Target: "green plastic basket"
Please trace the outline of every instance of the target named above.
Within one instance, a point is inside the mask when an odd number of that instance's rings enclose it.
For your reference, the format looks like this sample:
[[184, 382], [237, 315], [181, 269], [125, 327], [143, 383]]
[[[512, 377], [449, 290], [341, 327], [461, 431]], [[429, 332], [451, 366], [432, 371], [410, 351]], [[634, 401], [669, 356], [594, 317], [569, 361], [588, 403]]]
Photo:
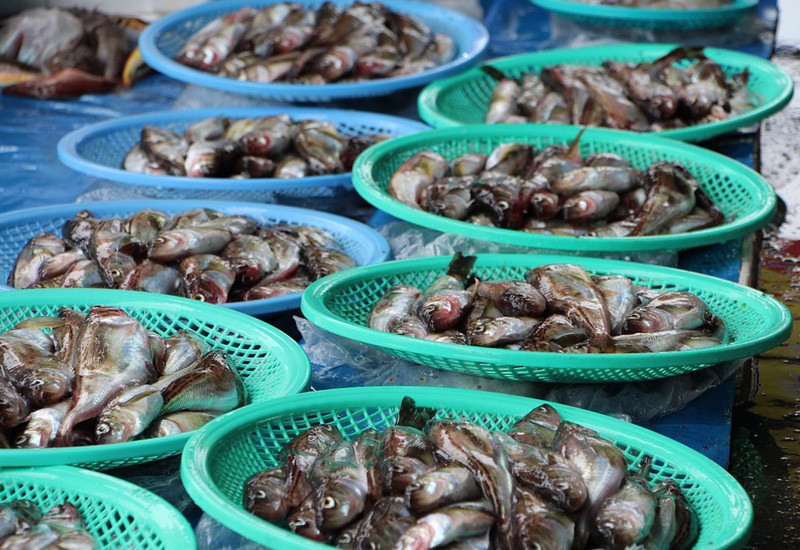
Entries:
[[[504, 430], [543, 401], [496, 393], [443, 388], [401, 387], [371, 387], [320, 391], [274, 401], [256, 410], [238, 411], [228, 416], [224, 422], [215, 421], [189, 442], [182, 458], [181, 476], [188, 493], [202, 509], [227, 527], [256, 542], [275, 550], [294, 549], [320, 550], [331, 547], [301, 537], [249, 514], [242, 506], [243, 484], [248, 475], [276, 465], [279, 450], [295, 435], [311, 426], [326, 423], [334, 423], [346, 436], [351, 437], [369, 428], [381, 429], [393, 424], [402, 398], [411, 395], [419, 405], [440, 408], [439, 418], [455, 417], [469, 420], [492, 430]], [[733, 477], [709, 459], [673, 440], [635, 425], [592, 412], [564, 405], [552, 404], [564, 418], [593, 429], [614, 442], [623, 450], [631, 466], [635, 468], [645, 455], [654, 458], [650, 479], [654, 482], [670, 478], [679, 484], [699, 516], [700, 524], [699, 538], [693, 548], [709, 550], [742, 548], [749, 537], [752, 521], [752, 506], [746, 493]]]
[[135, 485], [110, 476], [67, 466], [0, 470], [0, 503], [16, 499], [29, 499], [45, 511], [68, 500], [79, 509], [85, 522], [88, 532], [95, 537], [100, 550], [122, 549], [129, 550], [193, 550], [196, 546], [194, 534], [188, 522], [179, 512], [160, 497]]
[[[738, 73], [747, 68], [749, 72], [748, 85], [755, 108], [722, 121], [657, 132], [662, 136], [687, 141], [699, 141], [755, 123], [787, 106], [793, 92], [793, 79], [783, 69], [759, 57], [734, 51], [716, 48], [705, 48], [706, 55], [719, 63], [727, 74]], [[418, 99], [419, 114], [424, 121], [437, 128], [483, 123], [494, 82], [492, 78], [477, 67], [457, 75], [436, 81], [424, 88]], [[567, 49], [558, 49], [518, 55], [493, 60], [487, 64], [513, 77], [519, 77], [522, 73], [539, 71], [542, 67], [562, 63], [596, 66], [607, 60], [630, 62], [652, 61], [672, 50], [676, 45], [652, 44], [618, 44]]]
[[354, 187], [361, 196], [376, 207], [404, 220], [436, 230], [461, 234], [471, 238], [519, 246], [556, 250], [572, 250], [585, 252], [638, 251], [688, 248], [722, 242], [739, 237], [765, 226], [773, 216], [777, 204], [774, 189], [758, 174], [737, 161], [699, 147], [653, 136], [615, 130], [592, 128], [586, 130], [580, 141], [580, 151], [583, 156], [599, 151], [619, 153], [638, 168], [644, 168], [657, 161], [681, 162], [695, 177], [700, 185], [725, 215], [725, 222], [719, 226], [681, 234], [625, 237], [579, 237], [567, 235], [551, 235], [485, 226], [448, 218], [414, 208], [392, 197], [386, 189], [395, 170], [412, 155], [423, 150], [433, 150], [450, 159], [469, 151], [488, 153], [501, 142], [522, 141], [540, 149], [555, 143], [566, 144], [571, 142], [580, 130], [574, 126], [552, 125], [480, 125], [430, 131], [394, 139], [374, 146], [360, 155], [353, 169]]
[[[147, 328], [164, 336], [182, 329], [193, 332], [213, 348], [226, 352], [243, 382], [247, 393], [247, 404], [259, 404], [281, 396], [298, 393], [305, 388], [310, 377], [310, 364], [306, 355], [296, 343], [277, 329], [248, 315], [221, 307], [183, 298], [130, 291], [98, 289], [39, 289], [0, 292], [0, 333], [23, 319], [38, 315], [54, 315], [61, 306], [84, 311], [97, 304], [119, 307], [138, 320]], [[166, 437], [121, 443], [89, 446], [35, 449], [0, 449], [0, 467], [38, 466], [71, 464], [92, 469], [101, 470], [156, 460], [179, 454], [192, 434], [185, 433]]]
[[729, 5], [718, 8], [686, 9], [646, 8], [606, 5], [594, 5], [574, 0], [530, 0], [534, 4], [562, 16], [583, 23], [610, 26], [647, 28], [662, 31], [686, 31], [717, 28], [732, 24], [737, 20], [754, 12], [758, 4], [758, 0], [733, 0]]
[[631, 278], [637, 284], [657, 289], [692, 292], [706, 302], [712, 312], [722, 318], [726, 325], [726, 342], [718, 347], [683, 351], [622, 354], [579, 354], [526, 351], [476, 347], [431, 341], [383, 332], [367, 327], [368, 315], [374, 303], [393, 285], [409, 284], [424, 288], [446, 271], [452, 256], [429, 257], [395, 261], [334, 274], [311, 285], [303, 295], [301, 307], [305, 318], [329, 332], [364, 343], [412, 362], [475, 375], [506, 379], [557, 382], [613, 382], [662, 378], [696, 370], [715, 363], [750, 356], [770, 349], [786, 340], [792, 332], [792, 318], [785, 306], [775, 299], [754, 289], [713, 277], [676, 269], [615, 260], [543, 255], [479, 254], [473, 270], [479, 280], [521, 280], [528, 269], [552, 263], [571, 263], [581, 265], [591, 274], [620, 274]]

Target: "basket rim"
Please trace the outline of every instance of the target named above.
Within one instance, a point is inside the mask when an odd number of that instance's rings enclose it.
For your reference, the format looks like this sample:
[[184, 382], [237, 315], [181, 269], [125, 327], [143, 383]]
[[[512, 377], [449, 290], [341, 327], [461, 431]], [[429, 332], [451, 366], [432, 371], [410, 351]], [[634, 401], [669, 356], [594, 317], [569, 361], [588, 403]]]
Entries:
[[[359, 244], [372, 252], [367, 261], [360, 265], [369, 265], [385, 261], [390, 256], [390, 246], [384, 237], [374, 229], [360, 222], [334, 214], [296, 207], [271, 204], [235, 201], [144, 199], [73, 203], [66, 203], [16, 210], [0, 214], [0, 237], [6, 227], [13, 224], [28, 223], [33, 220], [50, 219], [60, 216], [73, 215], [86, 208], [99, 216], [106, 212], [130, 210], [132, 213], [146, 208], [153, 208], [172, 212], [195, 207], [211, 208], [227, 213], [258, 213], [298, 220], [305, 219], [309, 221], [309, 225], [322, 226], [336, 225], [359, 235]], [[300, 293], [265, 299], [219, 304], [223, 307], [252, 315], [260, 315], [292, 310], [300, 307]], [[16, 290], [0, 281], [0, 291]]]
[[326, 304], [327, 297], [359, 281], [390, 277], [397, 274], [446, 269], [452, 255], [389, 261], [378, 265], [358, 268], [334, 274], [312, 284], [302, 296], [301, 311], [308, 320], [326, 331], [378, 348], [434, 357], [446, 357], [452, 361], [477, 362], [547, 369], [568, 369], [576, 373], [614, 369], [638, 372], [643, 364], [648, 368], [697, 365], [701, 366], [749, 356], [771, 349], [788, 339], [792, 331], [792, 317], [786, 306], [776, 299], [755, 289], [715, 277], [674, 268], [617, 260], [537, 254], [477, 254], [475, 268], [511, 266], [529, 268], [552, 263], [573, 263], [596, 271], [663, 280], [677, 286], [697, 284], [737, 294], [751, 307], [759, 308], [762, 315], [773, 319], [772, 331], [757, 338], [710, 348], [680, 351], [625, 354], [571, 354], [478, 347], [424, 340], [384, 332], [344, 320], [335, 315]]
[[146, 516], [158, 529], [164, 539], [164, 548], [184, 549], [191, 550], [196, 548], [196, 539], [188, 520], [163, 498], [132, 483], [109, 475], [70, 466], [49, 466], [8, 469], [0, 469], [0, 481], [5, 484], [18, 482], [31, 483], [44, 483], [68, 490], [75, 490], [87, 496], [112, 502], [115, 507], [134, 512], [139, 516]]
[[[422, 85], [436, 78], [456, 73], [476, 63], [489, 45], [489, 32], [482, 23], [454, 10], [413, 0], [381, 0], [391, 9], [414, 15], [423, 19], [427, 17], [456, 21], [468, 35], [458, 42], [459, 55], [451, 61], [417, 74], [353, 83], [314, 85], [279, 83], [263, 83], [242, 81], [210, 74], [183, 65], [164, 54], [157, 46], [157, 41], [164, 32], [191, 19], [212, 14], [222, 14], [245, 6], [262, 7], [284, 0], [220, 0], [216, 2], [203, 4], [172, 13], [147, 26], [140, 36], [138, 44], [144, 61], [156, 71], [181, 81], [235, 93], [265, 97], [302, 97], [301, 101], [324, 101], [369, 95], [383, 95], [399, 90]], [[302, 0], [303, 5], [318, 5], [322, 0]], [[335, 4], [344, 5], [353, 4], [351, 0], [333, 0]]]
[[256, 542], [295, 548], [322, 549], [331, 547], [301, 537], [258, 518], [241, 508], [232, 506], [230, 501], [221, 495], [207, 467], [212, 449], [234, 436], [236, 432], [265, 420], [317, 410], [329, 411], [349, 407], [397, 407], [402, 397], [409, 395], [426, 407], [438, 404], [444, 408], [461, 408], [465, 410], [490, 410], [494, 414], [524, 414], [542, 403], [549, 403], [568, 419], [598, 430], [602, 435], [614, 437], [646, 453], [658, 449], [660, 458], [673, 465], [679, 464], [720, 500], [720, 512], [724, 518], [716, 548], [738, 548], [744, 545], [752, 526], [753, 516], [752, 503], [743, 488], [728, 472], [708, 458], [676, 441], [642, 427], [587, 410], [537, 399], [483, 391], [433, 387], [371, 387], [325, 390], [299, 395], [292, 399], [280, 398], [256, 410], [242, 411], [230, 415], [226, 422], [212, 421], [207, 429], [193, 437], [187, 446], [181, 460], [181, 479], [188, 493], [203, 510], [225, 526]]
[[[656, 59], [680, 45], [671, 44], [632, 43], [565, 48], [513, 55], [484, 62], [479, 66], [449, 77], [429, 83], [419, 94], [417, 104], [420, 118], [435, 128], [461, 126], [465, 124], [440, 112], [438, 107], [439, 97], [452, 88], [460, 87], [484, 74], [479, 67], [489, 65], [498, 69], [518, 68], [541, 64], [580, 63], [586, 56], [646, 60]], [[757, 122], [783, 109], [793, 97], [794, 82], [791, 76], [783, 69], [765, 59], [749, 54], [721, 48], [705, 47], [704, 51], [707, 56], [720, 62], [748, 69], [751, 73], [757, 73], [765, 79], [773, 82], [778, 90], [772, 97], [764, 97], [764, 103], [756, 108], [721, 121], [655, 132], [645, 132], [638, 135], [656, 135], [683, 141], [701, 141]]]
[[351, 187], [351, 173], [321, 175], [290, 179], [268, 178], [235, 179], [227, 178], [193, 178], [184, 176], [140, 174], [89, 160], [79, 153], [78, 148], [88, 139], [105, 134], [148, 124], [163, 124], [194, 121], [214, 116], [241, 117], [268, 116], [286, 113], [298, 120], [317, 119], [338, 122], [365, 119], [392, 130], [400, 130], [399, 135], [431, 129], [426, 123], [395, 116], [354, 110], [285, 106], [260, 106], [256, 107], [228, 107], [154, 112], [119, 117], [83, 126], [64, 135], [57, 143], [57, 156], [64, 165], [73, 170], [95, 177], [132, 185], [186, 190], [249, 191], [287, 191], [306, 188]]
[[[712, 25], [722, 18], [723, 25], [743, 16], [758, 6], [758, 0], [734, 0], [730, 5], [717, 8], [693, 8], [689, 9], [667, 8], [633, 7], [610, 5], [602, 5], [586, 4], [572, 0], [529, 0], [534, 4], [542, 8], [561, 14], [583, 18], [612, 19], [626, 20], [633, 23], [638, 22], [671, 23], [696, 23], [701, 19], [709, 17], [717, 18]], [[705, 26], [693, 26], [690, 28], [705, 28]]]
[[[184, 298], [133, 291], [110, 289], [76, 289], [35, 289], [13, 290], [0, 293], [0, 315], [5, 309], [46, 305], [95, 304], [111, 305], [122, 308], [129, 307], [162, 309], [165, 305], [177, 315], [186, 315], [193, 318], [212, 319], [219, 325], [235, 326], [237, 330], [248, 333], [260, 342], [271, 345], [282, 358], [282, 363], [293, 371], [282, 395], [298, 394], [306, 387], [310, 379], [310, 361], [302, 348], [287, 335], [271, 325], [240, 312]], [[193, 433], [188, 432], [159, 438], [118, 443], [77, 447], [60, 447], [37, 449], [0, 449], [0, 468], [36, 465], [41, 466], [73, 464], [107, 463], [112, 461], [145, 458], [139, 462], [147, 462], [157, 455], [179, 453]], [[239, 408], [249, 407], [258, 404], [249, 404]]]
[[773, 216], [777, 205], [777, 199], [774, 189], [762, 176], [736, 160], [698, 146], [656, 136], [603, 128], [586, 128], [581, 141], [605, 144], [625, 144], [632, 147], [669, 152], [680, 158], [706, 165], [716, 165], [733, 174], [740, 183], [758, 195], [758, 202], [749, 213], [715, 227], [685, 233], [626, 237], [593, 237], [562, 235], [551, 235], [478, 225], [437, 215], [403, 203], [379, 188], [373, 175], [377, 164], [385, 157], [423, 142], [466, 142], [472, 139], [500, 136], [509, 140], [542, 137], [550, 137], [568, 142], [578, 135], [582, 127], [568, 125], [472, 125], [439, 129], [401, 137], [375, 145], [360, 155], [353, 168], [354, 188], [361, 196], [375, 207], [403, 220], [438, 231], [455, 233], [482, 240], [534, 248], [591, 252], [645, 251], [690, 248], [721, 242], [742, 236], [765, 226]]

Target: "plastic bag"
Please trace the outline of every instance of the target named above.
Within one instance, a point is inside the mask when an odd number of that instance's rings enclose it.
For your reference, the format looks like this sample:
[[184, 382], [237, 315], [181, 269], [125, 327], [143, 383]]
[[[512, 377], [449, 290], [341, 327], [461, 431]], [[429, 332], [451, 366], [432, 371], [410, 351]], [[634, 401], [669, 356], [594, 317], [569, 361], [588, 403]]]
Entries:
[[527, 396], [579, 407], [639, 423], [643, 423], [678, 410], [709, 389], [718, 385], [735, 373], [741, 366], [742, 361], [727, 362], [689, 373], [659, 380], [625, 383], [597, 384], [562, 384], [518, 381], [479, 377], [412, 363], [380, 351], [368, 345], [332, 334], [299, 317], [294, 319], [303, 338], [301, 345], [312, 363], [312, 389], [325, 389], [364, 386], [397, 386], [408, 385], [476, 389]]
[[204, 513], [201, 517], [195, 530], [198, 550], [261, 550], [267, 548], [252, 541], [232, 531], [208, 515]]

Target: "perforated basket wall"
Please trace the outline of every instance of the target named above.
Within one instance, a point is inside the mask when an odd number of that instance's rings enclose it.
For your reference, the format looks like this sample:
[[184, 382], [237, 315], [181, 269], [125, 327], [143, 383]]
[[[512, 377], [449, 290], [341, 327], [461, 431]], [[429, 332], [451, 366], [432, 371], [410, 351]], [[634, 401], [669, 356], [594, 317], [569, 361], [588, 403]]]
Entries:
[[[119, 307], [138, 320], [147, 328], [163, 336], [167, 336], [179, 330], [187, 330], [197, 335], [212, 348], [225, 352], [244, 383], [247, 405], [265, 402], [283, 395], [298, 393], [306, 387], [310, 374], [310, 367], [307, 356], [295, 342], [274, 327], [241, 313], [186, 299], [140, 292], [97, 289], [39, 289], [0, 292], [0, 332], [7, 330], [23, 319], [39, 315], [56, 315], [61, 306], [85, 311], [95, 304]], [[105, 445], [36, 449], [0, 449], [0, 466], [29, 466], [71, 464], [98, 470], [156, 460], [180, 453], [190, 434], [186, 433], [160, 438]]]
[[[441, 32], [453, 38], [455, 49], [454, 58], [448, 62], [417, 74], [349, 83], [335, 83], [320, 85], [310, 85], [283, 83], [265, 83], [242, 81], [199, 71], [178, 63], [173, 58], [193, 34], [214, 18], [246, 6], [260, 8], [284, 0], [223, 0], [193, 7], [170, 14], [147, 27], [140, 36], [139, 47], [146, 63], [163, 74], [182, 81], [235, 93], [264, 97], [287, 102], [319, 102], [337, 99], [376, 96], [425, 84], [435, 79], [458, 72], [475, 64], [488, 46], [488, 31], [476, 20], [456, 11], [432, 4], [407, 0], [381, 0], [390, 9], [419, 18], [435, 32]], [[324, 0], [299, 0], [298, 3], [307, 8], [320, 6]], [[334, 5], [345, 6], [353, 4], [353, 0], [333, 0]]]
[[344, 337], [366, 343], [386, 352], [416, 363], [482, 376], [510, 379], [556, 382], [611, 382], [662, 378], [696, 370], [710, 364], [751, 355], [770, 349], [785, 340], [791, 332], [791, 316], [780, 302], [756, 290], [712, 277], [675, 269], [620, 261], [544, 255], [503, 255], [486, 254], [478, 256], [473, 272], [479, 280], [523, 280], [525, 271], [538, 266], [554, 263], [570, 263], [582, 265], [590, 274], [622, 274], [632, 279], [634, 283], [656, 289], [689, 291], [704, 300], [712, 312], [724, 320], [726, 327], [726, 343], [717, 347], [697, 350], [651, 353], [617, 354], [572, 354], [549, 352], [535, 352], [465, 346], [435, 342], [387, 333], [368, 328], [366, 320], [372, 307], [391, 285], [410, 284], [423, 289], [445, 272], [452, 257], [433, 257], [395, 261], [332, 275], [312, 285], [303, 295], [302, 310], [307, 319], [324, 329]]
[[249, 117], [289, 114], [294, 120], [323, 120], [332, 122], [342, 134], [359, 136], [380, 134], [393, 137], [430, 129], [427, 125], [414, 121], [388, 115], [343, 110], [269, 106], [261, 107], [207, 109], [159, 112], [118, 118], [82, 127], [64, 136], [58, 143], [58, 154], [61, 161], [70, 168], [97, 177], [133, 186], [143, 187], [142, 193], [161, 198], [220, 198], [228, 200], [255, 200], [259, 202], [277, 202], [283, 200], [333, 197], [352, 186], [350, 173], [290, 179], [266, 178], [241, 179], [221, 178], [195, 178], [180, 176], [139, 174], [121, 169], [124, 158], [133, 145], [139, 142], [142, 128], [147, 124], [166, 128], [181, 134], [193, 123], [214, 116], [224, 116], [234, 119]]
[[[249, 215], [264, 224], [284, 223], [309, 225], [329, 231], [335, 238], [341, 249], [353, 258], [357, 265], [368, 265], [384, 261], [389, 255], [389, 245], [379, 233], [361, 223], [339, 216], [303, 209], [283, 206], [236, 202], [139, 200], [135, 201], [108, 201], [93, 203], [73, 203], [16, 211], [0, 215], [0, 290], [11, 288], [5, 285], [18, 254], [32, 237], [42, 232], [52, 232], [60, 236], [63, 224], [81, 210], [90, 210], [96, 217], [105, 219], [117, 217], [126, 218], [136, 212], [146, 208], [153, 208], [175, 215], [195, 207], [211, 208], [229, 215]], [[261, 315], [299, 308], [300, 294], [272, 298], [224, 304], [225, 307], [253, 315]]]
[[587, 24], [622, 27], [635, 27], [653, 29], [660, 31], [689, 31], [701, 29], [711, 29], [729, 25], [741, 18], [754, 12], [759, 0], [732, 0], [729, 5], [718, 8], [696, 9], [641, 8], [609, 5], [596, 5], [574, 0], [530, 0], [534, 4], [560, 15]]
[[[276, 465], [278, 452], [292, 437], [311, 426], [327, 423], [335, 425], [349, 438], [369, 428], [383, 429], [394, 424], [399, 404], [404, 396], [411, 395], [419, 405], [440, 408], [437, 418], [456, 418], [468, 420], [492, 430], [504, 430], [543, 401], [495, 393], [443, 388], [398, 387], [390, 388], [371, 387], [320, 391], [274, 402], [259, 410], [231, 414], [225, 423], [215, 422], [188, 444], [182, 460], [182, 480], [190, 495], [201, 508], [223, 524], [256, 542], [277, 550], [292, 548], [321, 549], [327, 546], [307, 540], [249, 514], [242, 507], [243, 484], [248, 475]], [[752, 520], [752, 507], [744, 490], [726, 471], [698, 453], [670, 439], [642, 428], [600, 414], [552, 403], [563, 418], [596, 430], [623, 450], [631, 467], [636, 467], [645, 455], [654, 458], [650, 482], [672, 479], [679, 484], [699, 516], [701, 530], [694, 549], [742, 548], [748, 538]]]
[[407, 205], [388, 195], [387, 186], [395, 170], [412, 155], [424, 150], [435, 151], [450, 159], [466, 152], [490, 153], [498, 144], [505, 142], [525, 142], [539, 150], [551, 144], [570, 144], [580, 130], [575, 127], [555, 125], [481, 125], [437, 130], [400, 138], [374, 146], [360, 156], [353, 170], [354, 185], [359, 194], [376, 207], [404, 220], [439, 231], [457, 233], [472, 238], [520, 246], [557, 250], [602, 251], [634, 251], [689, 248], [730, 240], [765, 226], [773, 215], [776, 203], [775, 191], [761, 176], [734, 160], [698, 147], [668, 140], [626, 132], [592, 128], [586, 130], [580, 141], [580, 152], [584, 156], [601, 151], [618, 153], [642, 170], [658, 160], [682, 163], [725, 215], [726, 221], [720, 226], [681, 234], [626, 237], [581, 237], [543, 234], [482, 226], [433, 214]]
[[79, 509], [86, 525], [87, 530], [97, 541], [99, 550], [123, 549], [130, 550], [192, 550], [197, 546], [192, 530], [185, 518], [174, 508], [158, 496], [130, 483], [106, 475], [66, 466], [4, 470], [0, 471], [0, 503], [18, 499], [29, 499], [45, 511], [68, 500]]
[[[726, 74], [731, 75], [747, 70], [749, 75], [747, 83], [754, 109], [731, 117], [726, 120], [657, 132], [660, 136], [687, 141], [699, 141], [755, 123], [781, 109], [790, 101], [793, 90], [793, 80], [784, 70], [761, 58], [739, 52], [715, 48], [705, 48], [706, 55], [719, 63]], [[478, 67], [458, 75], [432, 83], [423, 90], [418, 99], [419, 112], [422, 119], [437, 128], [483, 123], [495, 81]], [[636, 63], [655, 60], [673, 49], [675, 45], [649, 44], [620, 44], [569, 49], [560, 49], [524, 54], [493, 60], [488, 64], [512, 77], [517, 77], [527, 72], [538, 73], [543, 67], [563, 63], [596, 66], [608, 60]]]

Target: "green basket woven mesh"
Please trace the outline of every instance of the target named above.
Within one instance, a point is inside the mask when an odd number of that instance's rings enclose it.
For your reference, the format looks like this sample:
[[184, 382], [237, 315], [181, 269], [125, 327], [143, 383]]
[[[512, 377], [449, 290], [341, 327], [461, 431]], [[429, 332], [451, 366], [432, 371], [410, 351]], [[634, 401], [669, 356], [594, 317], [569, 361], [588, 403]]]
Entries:
[[424, 288], [445, 271], [452, 257], [430, 257], [396, 261], [335, 274], [313, 284], [303, 295], [302, 310], [307, 319], [326, 330], [344, 337], [362, 342], [412, 362], [470, 374], [506, 379], [557, 382], [612, 382], [662, 378], [696, 370], [711, 364], [752, 355], [772, 348], [785, 340], [791, 334], [791, 315], [779, 301], [756, 290], [713, 277], [675, 269], [620, 261], [544, 255], [486, 255], [479, 255], [473, 271], [480, 280], [522, 280], [526, 269], [552, 263], [572, 263], [581, 265], [591, 274], [623, 274], [638, 284], [657, 289], [692, 292], [706, 302], [712, 312], [724, 320], [726, 327], [726, 343], [718, 347], [696, 350], [653, 353], [616, 354], [571, 354], [484, 348], [435, 342], [382, 332], [367, 327], [367, 317], [374, 303], [394, 284], [410, 284]]
[[[791, 98], [793, 90], [793, 80], [784, 70], [761, 58], [739, 52], [715, 48], [706, 48], [705, 53], [720, 64], [726, 74], [740, 73], [746, 68], [749, 72], [748, 88], [751, 92], [750, 98], [756, 108], [722, 121], [657, 132], [661, 136], [688, 141], [700, 141], [756, 122], [783, 108]], [[463, 73], [434, 82], [423, 89], [418, 99], [419, 114], [424, 121], [437, 128], [483, 123], [495, 81], [478, 67]], [[490, 61], [490, 65], [513, 77], [517, 77], [526, 72], [538, 72], [542, 67], [562, 63], [590, 65], [596, 66], [607, 60], [630, 62], [653, 61], [673, 49], [675, 45], [651, 44], [618, 44], [568, 49], [560, 49], [517, 55]]]
[[[311, 426], [326, 423], [333, 423], [349, 438], [368, 428], [382, 429], [394, 423], [400, 401], [406, 395], [412, 396], [419, 405], [440, 408], [439, 418], [453, 417], [469, 420], [492, 430], [504, 430], [543, 401], [495, 393], [439, 388], [397, 387], [391, 388], [371, 387], [321, 391], [274, 401], [258, 410], [234, 412], [223, 422], [214, 422], [189, 442], [182, 458], [182, 480], [190, 495], [203, 510], [231, 529], [274, 550], [293, 549], [322, 549], [328, 546], [307, 540], [249, 514], [242, 506], [243, 482], [250, 474], [276, 465], [278, 452], [294, 435]], [[620, 446], [633, 468], [646, 455], [654, 459], [650, 478], [654, 483], [671, 477], [680, 485], [700, 517], [701, 531], [695, 549], [728, 549], [743, 547], [749, 535], [752, 521], [752, 506], [744, 490], [725, 470], [698, 453], [670, 439], [640, 427], [599, 414], [567, 406], [553, 404], [564, 418], [596, 430]]]
[[90, 534], [94, 536], [100, 550], [122, 549], [131, 550], [193, 550], [196, 546], [193, 531], [186, 520], [179, 512], [158, 496], [130, 483], [106, 475], [65, 466], [43, 468], [4, 470], [0, 471], [0, 503], [18, 499], [29, 499], [45, 511], [68, 500], [79, 509]]
[[690, 248], [725, 241], [742, 236], [766, 225], [774, 213], [776, 202], [775, 191], [760, 175], [732, 159], [695, 146], [651, 136], [596, 128], [587, 129], [580, 139], [580, 151], [583, 156], [600, 151], [615, 152], [627, 159], [636, 167], [642, 169], [658, 161], [678, 162], [686, 166], [701, 186], [725, 215], [725, 222], [719, 226], [681, 234], [626, 237], [579, 237], [564, 235], [549, 235], [478, 225], [433, 214], [400, 202], [388, 194], [387, 187], [394, 171], [413, 154], [425, 150], [435, 151], [450, 159], [467, 152], [489, 153], [500, 143], [512, 141], [526, 142], [539, 149], [552, 144], [569, 144], [580, 130], [574, 126], [548, 125], [481, 125], [430, 131], [394, 139], [374, 146], [360, 155], [353, 169], [354, 187], [360, 195], [376, 207], [404, 220], [432, 229], [460, 234], [476, 239], [541, 249], [592, 251], [635, 251]]
[[[150, 330], [164, 336], [179, 330], [190, 330], [212, 347], [225, 352], [241, 377], [247, 391], [247, 404], [261, 403], [277, 397], [303, 391], [311, 374], [308, 358], [299, 346], [282, 332], [250, 316], [214, 305], [201, 303], [188, 299], [130, 291], [87, 289], [40, 289], [3, 292], [0, 296], [0, 332], [31, 316], [56, 314], [62, 306], [84, 311], [97, 304], [120, 307]], [[0, 466], [33, 466], [69, 464], [100, 470], [155, 460], [179, 454], [191, 434], [187, 433], [160, 438], [115, 444], [65, 448], [25, 449], [0, 449]]]

